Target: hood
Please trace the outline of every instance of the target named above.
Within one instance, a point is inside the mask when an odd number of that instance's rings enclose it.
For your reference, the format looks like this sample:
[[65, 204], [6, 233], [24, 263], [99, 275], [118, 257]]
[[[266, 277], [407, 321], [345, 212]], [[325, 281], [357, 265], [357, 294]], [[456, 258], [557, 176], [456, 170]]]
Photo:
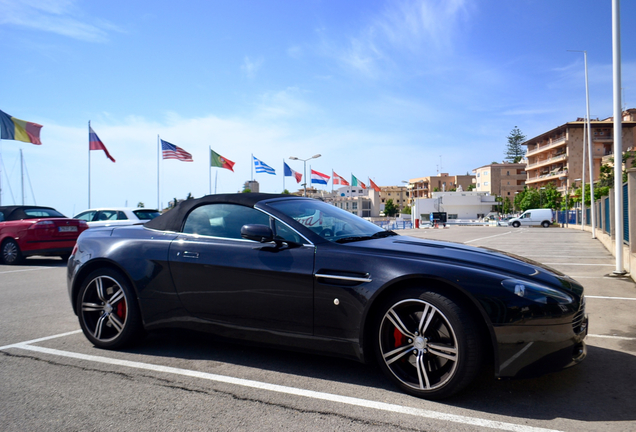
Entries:
[[569, 278], [559, 271], [529, 259], [493, 249], [466, 245], [458, 243], [421, 239], [407, 236], [393, 236], [381, 239], [349, 243], [345, 246], [359, 247], [375, 249], [379, 252], [392, 253], [402, 255], [409, 255], [430, 261], [441, 261], [471, 267], [475, 267], [487, 270], [490, 269], [494, 272], [501, 273], [539, 280], [551, 284], [564, 285], [564, 280]]

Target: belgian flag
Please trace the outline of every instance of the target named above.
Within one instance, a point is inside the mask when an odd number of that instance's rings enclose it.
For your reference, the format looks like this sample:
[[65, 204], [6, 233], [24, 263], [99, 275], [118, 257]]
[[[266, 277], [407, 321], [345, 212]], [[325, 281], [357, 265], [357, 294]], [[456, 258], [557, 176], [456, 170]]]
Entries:
[[38, 145], [42, 144], [40, 140], [40, 130], [43, 126], [38, 124], [21, 120], [11, 116], [0, 110], [0, 123], [1, 133], [0, 137], [1, 139], [22, 141]]

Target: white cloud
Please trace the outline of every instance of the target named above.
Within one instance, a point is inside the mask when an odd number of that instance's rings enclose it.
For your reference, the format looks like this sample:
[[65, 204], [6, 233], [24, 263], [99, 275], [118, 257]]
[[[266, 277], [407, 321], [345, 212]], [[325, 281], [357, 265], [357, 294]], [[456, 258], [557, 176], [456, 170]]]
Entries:
[[0, 8], [3, 12], [0, 16], [0, 25], [12, 25], [40, 31], [49, 32], [89, 42], [107, 42], [109, 32], [113, 31], [122, 32], [120, 28], [113, 24], [102, 20], [92, 19], [91, 21], [100, 23], [98, 25], [92, 24], [87, 24], [85, 19], [75, 6], [75, 0], [0, 0]]
[[250, 59], [247, 55], [244, 58], [243, 64], [241, 65], [241, 69], [245, 75], [249, 79], [254, 79], [257, 73], [260, 69], [263, 63], [263, 59], [260, 58], [255, 60]]

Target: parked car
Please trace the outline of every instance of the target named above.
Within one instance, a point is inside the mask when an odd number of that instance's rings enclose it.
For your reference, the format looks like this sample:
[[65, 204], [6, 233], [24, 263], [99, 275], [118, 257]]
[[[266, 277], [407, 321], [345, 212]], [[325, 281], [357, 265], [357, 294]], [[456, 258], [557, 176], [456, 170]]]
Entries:
[[527, 210], [518, 217], [517, 218], [513, 218], [508, 221], [508, 225], [517, 228], [521, 226], [541, 226], [547, 229], [554, 221], [554, 215], [551, 209], [531, 209]]
[[158, 210], [154, 209], [140, 208], [103, 208], [86, 210], [76, 215], [75, 218], [86, 221], [89, 227], [117, 226], [124, 225], [131, 225], [137, 223], [144, 223], [155, 218], [161, 214]]
[[3, 263], [9, 265], [18, 264], [26, 257], [35, 255], [46, 256], [59, 256], [63, 259], [67, 259], [70, 255], [80, 233], [89, 227], [84, 221], [68, 218], [51, 207], [27, 206], [1, 206], [0, 211], [0, 256]]
[[86, 338], [99, 348], [117, 349], [136, 342], [148, 331], [168, 326], [206, 331], [231, 339], [345, 357], [365, 362], [376, 360], [385, 374], [406, 393], [434, 400], [452, 395], [469, 384], [486, 363], [498, 377], [518, 377], [558, 370], [581, 362], [586, 356], [585, 338], [588, 326], [583, 287], [574, 280], [541, 264], [492, 250], [399, 235], [319, 200], [294, 196], [249, 193], [208, 196], [181, 202], [177, 207], [143, 225], [84, 231], [68, 263], [67, 280], [70, 300]]

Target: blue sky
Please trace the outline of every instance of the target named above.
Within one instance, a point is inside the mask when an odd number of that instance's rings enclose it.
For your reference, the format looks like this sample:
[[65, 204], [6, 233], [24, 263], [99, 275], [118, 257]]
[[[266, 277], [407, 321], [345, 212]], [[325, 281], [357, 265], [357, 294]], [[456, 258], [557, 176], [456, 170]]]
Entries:
[[[193, 154], [194, 162], [161, 161], [161, 203], [192, 193], [196, 197], [210, 193], [208, 147], [236, 163], [234, 171], [212, 169], [212, 190], [218, 170], [217, 192], [237, 192], [251, 176], [251, 153], [277, 170], [277, 175], [255, 174], [263, 192], [279, 192], [283, 190], [282, 160], [302, 173], [303, 163], [287, 159], [323, 154], [310, 165], [328, 175], [333, 170], [345, 178], [373, 179], [378, 185], [396, 185], [407, 179], [444, 172], [461, 175], [504, 157], [508, 133], [516, 126], [529, 138], [586, 114], [583, 54], [566, 50], [588, 50], [591, 115], [602, 118], [612, 116], [611, 0], [549, 0], [293, 1], [162, 1], [0, 0], [0, 45], [4, 60], [0, 69], [0, 109], [17, 118], [42, 124], [42, 146], [2, 140], [2, 204], [21, 203], [19, 153], [23, 149], [30, 181], [25, 181], [26, 204], [51, 205], [69, 216], [88, 207], [88, 120], [117, 162], [112, 164], [101, 152], [91, 151], [91, 206], [157, 205], [157, 135]], [[623, 106], [636, 108], [636, 1], [621, 2]], [[285, 188], [297, 190], [294, 179], [286, 177]]]

